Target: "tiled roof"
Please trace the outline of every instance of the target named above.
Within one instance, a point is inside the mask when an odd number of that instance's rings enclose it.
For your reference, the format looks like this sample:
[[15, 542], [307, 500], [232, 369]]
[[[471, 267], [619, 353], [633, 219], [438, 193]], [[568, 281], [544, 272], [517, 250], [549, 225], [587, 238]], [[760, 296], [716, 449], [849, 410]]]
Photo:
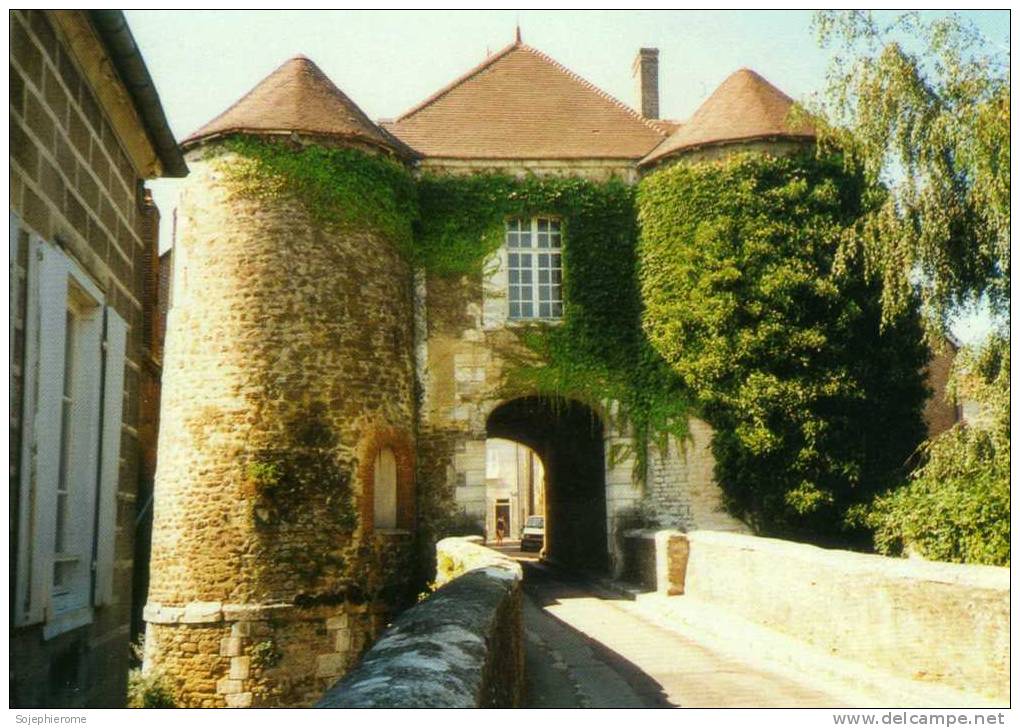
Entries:
[[392, 133], [426, 157], [469, 159], [635, 159], [644, 156], [666, 136], [654, 122], [645, 118], [539, 51], [518, 41], [486, 59], [483, 63], [386, 126]]
[[651, 120], [656, 127], [662, 132], [668, 136], [674, 133], [684, 126], [684, 122], [678, 120], [656, 119], [655, 120]]
[[754, 71], [744, 68], [730, 75], [699, 108], [689, 120], [641, 161], [642, 165], [660, 160], [670, 155], [697, 147], [713, 144], [769, 138], [813, 138], [814, 131], [809, 124], [794, 125], [789, 118], [793, 100]]
[[299, 132], [352, 139], [407, 154], [411, 153], [403, 144], [377, 125], [319, 69], [317, 65], [305, 56], [297, 56], [285, 62], [229, 108], [185, 139], [181, 146], [186, 146], [210, 137], [234, 132], [273, 133]]

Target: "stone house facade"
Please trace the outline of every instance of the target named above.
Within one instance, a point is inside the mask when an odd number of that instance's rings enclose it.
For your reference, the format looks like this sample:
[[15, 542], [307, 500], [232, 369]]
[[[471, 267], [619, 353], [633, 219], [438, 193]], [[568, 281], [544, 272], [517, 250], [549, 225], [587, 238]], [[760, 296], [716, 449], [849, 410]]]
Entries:
[[167, 326], [146, 637], [146, 671], [167, 682], [181, 704], [197, 706], [308, 705], [353, 664], [384, 623], [416, 536], [418, 513], [438, 491], [415, 491], [425, 481], [449, 495], [450, 505], [481, 526], [493, 516], [486, 492], [486, 440], [508, 438], [537, 451], [545, 470], [546, 557], [572, 565], [620, 570], [621, 532], [636, 520], [661, 527], [745, 530], [725, 509], [713, 476], [709, 426], [694, 419], [688, 439], [649, 453], [646, 483], [635, 478], [634, 459], [615, 456], [635, 444], [627, 431], [612, 424], [614, 403], [565, 403], [556, 417], [538, 396], [507, 398], [501, 389], [516, 326], [537, 321], [555, 326], [562, 313], [561, 221], [550, 215], [507, 220], [504, 241], [478, 275], [449, 278], [411, 269], [390, 232], [369, 225], [355, 231], [315, 219], [307, 208], [288, 195], [234, 195], [227, 174], [245, 163], [231, 143], [240, 134], [274, 139], [296, 151], [309, 144], [352, 149], [399, 162], [412, 171], [459, 175], [487, 172], [636, 182], [644, 170], [681, 159], [715, 157], [746, 149], [783, 153], [812, 142], [811, 131], [787, 123], [792, 100], [751, 70], [736, 71], [685, 124], [658, 119], [658, 52], [642, 48], [634, 65], [640, 114], [520, 40], [514, 42], [395, 120], [374, 123], [306, 57], [292, 58], [182, 144], [191, 171], [180, 198]]
[[10, 403], [11, 705], [26, 707], [114, 707], [124, 705], [129, 649], [135, 521], [138, 494], [155, 454], [155, 434], [151, 427], [158, 407], [159, 360], [153, 333], [158, 213], [144, 187], [145, 179], [186, 175], [187, 169], [171, 134], [143, 62], [120, 11], [10, 11]]
[[486, 495], [486, 517], [484, 527], [484, 534], [487, 541], [494, 541], [497, 537], [497, 523], [502, 518], [505, 539], [518, 540], [528, 516], [543, 515], [545, 510], [544, 499], [544, 489], [545, 475], [541, 460], [534, 451], [516, 442], [496, 439], [487, 440]]
[[[635, 183], [644, 164], [659, 163], [651, 153], [672, 140], [683, 125], [657, 118], [658, 52], [642, 48], [633, 64], [640, 105], [650, 116], [643, 116], [598, 89], [541, 52], [518, 40], [399, 118], [382, 125], [421, 154], [420, 170], [459, 175], [492, 170], [515, 174], [574, 176], [600, 181], [615, 177]], [[529, 319], [510, 310], [510, 249], [504, 245], [486, 262], [484, 279], [451, 281], [434, 277], [417, 280], [416, 316], [426, 334], [416, 340], [421, 397], [419, 420], [419, 445], [423, 466], [446, 471], [433, 476], [454, 486], [456, 503], [482, 522], [490, 520], [485, 497], [485, 441], [493, 435], [489, 418], [504, 402], [500, 386], [506, 366], [502, 352], [507, 349], [508, 329]], [[619, 568], [619, 527], [635, 518], [672, 527], [706, 527], [741, 530], [745, 527], [723, 511], [720, 492], [713, 482], [709, 427], [698, 420], [691, 421], [689, 442], [670, 442], [667, 453], [649, 452], [648, 488], [635, 481], [633, 458], [617, 460], [612, 454], [633, 445], [627, 433], [615, 431], [608, 418], [603, 418], [605, 530], [609, 567]], [[792, 135], [773, 127], [780, 111], [769, 109], [770, 116], [753, 120], [747, 129], [737, 131], [751, 143], [786, 139]], [[734, 102], [724, 87], [724, 98], [710, 101], [709, 108]], [[516, 116], [511, 109], [529, 108], [528, 117]], [[551, 514], [546, 529], [556, 528]], [[772, 88], [757, 76], [754, 82]]]

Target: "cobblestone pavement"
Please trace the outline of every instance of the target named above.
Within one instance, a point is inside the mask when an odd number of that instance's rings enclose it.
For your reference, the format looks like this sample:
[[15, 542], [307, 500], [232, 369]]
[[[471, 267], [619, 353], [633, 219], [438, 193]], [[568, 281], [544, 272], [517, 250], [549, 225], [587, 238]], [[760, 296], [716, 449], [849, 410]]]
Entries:
[[[775, 673], [763, 667], [737, 661], [641, 615], [633, 602], [582, 580], [575, 580], [555, 573], [532, 558], [525, 558], [525, 595], [526, 666], [528, 681], [528, 708], [743, 707], [847, 707], [848, 698], [834, 694], [806, 677], [801, 680]], [[507, 553], [517, 556], [512, 547], [504, 548]]]

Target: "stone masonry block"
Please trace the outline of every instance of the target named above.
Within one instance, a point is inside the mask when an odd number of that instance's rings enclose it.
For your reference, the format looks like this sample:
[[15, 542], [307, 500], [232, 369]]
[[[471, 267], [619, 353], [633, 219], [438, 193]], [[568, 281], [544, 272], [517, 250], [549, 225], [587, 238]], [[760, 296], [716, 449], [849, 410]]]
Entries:
[[228, 621], [252, 621], [270, 619], [283, 615], [290, 611], [291, 607], [285, 604], [270, 604], [248, 605], [224, 604], [222, 608], [224, 618]]
[[655, 534], [655, 552], [656, 590], [671, 596], [684, 594], [687, 564], [690, 548], [685, 534], [675, 531], [660, 531]]
[[229, 674], [228, 677], [232, 679], [244, 680], [248, 678], [250, 671], [250, 664], [251, 658], [247, 656], [235, 656], [231, 658]]
[[350, 629], [342, 629], [337, 631], [335, 644], [337, 652], [349, 652], [352, 644], [352, 637]]
[[228, 678], [222, 678], [216, 682], [216, 690], [218, 694], [229, 695], [241, 693], [243, 689], [243, 684], [241, 680]]
[[214, 623], [222, 621], [222, 602], [193, 602], [186, 605], [180, 621], [184, 623]]
[[339, 653], [330, 653], [317, 656], [317, 664], [316, 675], [319, 677], [329, 677], [338, 676], [343, 673], [346, 663], [345, 659], [347, 655]]
[[143, 616], [146, 622], [161, 624], [172, 624], [180, 622], [184, 613], [184, 609], [180, 607], [169, 607], [157, 604], [153, 605], [146, 605], [143, 612]]
[[241, 655], [243, 650], [243, 638], [234, 636], [223, 638], [220, 643], [220, 655], [227, 657], [235, 657]]
[[232, 708], [248, 708], [252, 706], [253, 694], [250, 692], [243, 692], [245, 693], [229, 694], [225, 697], [226, 706]]
[[327, 630], [345, 629], [348, 625], [348, 616], [345, 612], [334, 616], [327, 619], [326, 624]]

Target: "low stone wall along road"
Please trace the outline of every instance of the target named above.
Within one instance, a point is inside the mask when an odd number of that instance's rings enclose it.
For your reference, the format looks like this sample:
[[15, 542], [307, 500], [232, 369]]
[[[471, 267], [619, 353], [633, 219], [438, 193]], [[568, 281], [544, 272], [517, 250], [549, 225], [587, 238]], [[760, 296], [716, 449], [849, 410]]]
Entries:
[[744, 707], [844, 707], [861, 704], [862, 697], [813, 683], [810, 678], [778, 674], [764, 666], [733, 659], [647, 616], [638, 602], [591, 582], [553, 571], [530, 554], [518, 553], [516, 544], [507, 544], [499, 550], [519, 558], [524, 568], [525, 603], [524, 610], [527, 694], [526, 707], [537, 708]]

